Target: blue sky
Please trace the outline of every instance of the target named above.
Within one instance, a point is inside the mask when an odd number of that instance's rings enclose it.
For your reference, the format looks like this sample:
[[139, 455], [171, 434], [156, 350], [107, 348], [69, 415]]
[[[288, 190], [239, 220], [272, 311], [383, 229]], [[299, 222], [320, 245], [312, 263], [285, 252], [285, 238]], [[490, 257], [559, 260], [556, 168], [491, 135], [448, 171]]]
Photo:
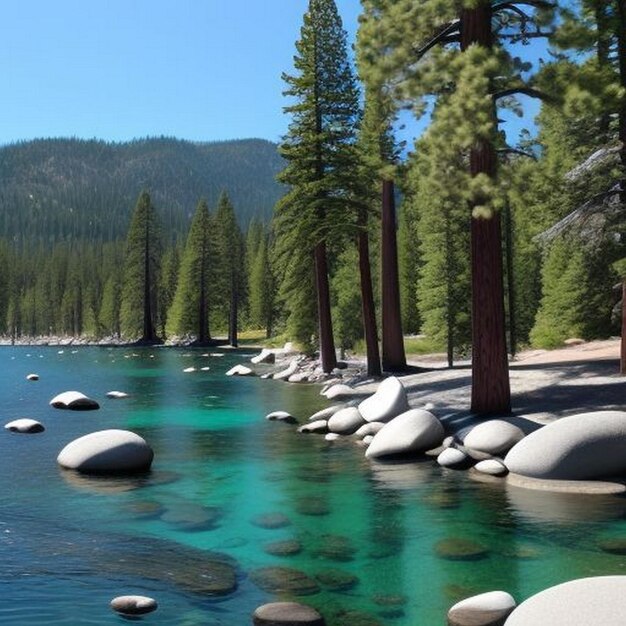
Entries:
[[[0, 62], [3, 89], [0, 101], [0, 145], [40, 137], [78, 137], [121, 141], [140, 137], [164, 135], [197, 141], [258, 137], [279, 141], [289, 122], [282, 113], [283, 104], [281, 73], [291, 68], [293, 54], [307, 0], [14, 0], [3, 2], [0, 12]], [[354, 38], [360, 6], [359, 0], [335, 0], [351, 42]]]

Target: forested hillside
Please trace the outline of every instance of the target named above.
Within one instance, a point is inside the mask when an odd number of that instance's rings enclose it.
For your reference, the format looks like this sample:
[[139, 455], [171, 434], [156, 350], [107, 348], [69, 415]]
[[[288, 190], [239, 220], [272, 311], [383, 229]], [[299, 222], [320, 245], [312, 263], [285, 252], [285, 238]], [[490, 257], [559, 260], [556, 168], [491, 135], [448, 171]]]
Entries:
[[210, 205], [215, 205], [222, 191], [227, 189], [236, 208], [239, 222], [244, 228], [254, 216], [266, 221], [283, 189], [274, 179], [282, 164], [275, 145], [267, 141], [254, 139], [209, 143], [196, 143], [168, 138], [152, 138], [123, 143], [107, 143], [95, 140], [57, 139], [38, 140], [0, 147], [0, 236], [26, 247], [69, 240], [110, 241], [126, 235], [132, 209], [140, 190], [148, 190], [160, 214], [165, 232], [171, 235], [186, 233], [192, 213], [199, 198], [205, 198]]

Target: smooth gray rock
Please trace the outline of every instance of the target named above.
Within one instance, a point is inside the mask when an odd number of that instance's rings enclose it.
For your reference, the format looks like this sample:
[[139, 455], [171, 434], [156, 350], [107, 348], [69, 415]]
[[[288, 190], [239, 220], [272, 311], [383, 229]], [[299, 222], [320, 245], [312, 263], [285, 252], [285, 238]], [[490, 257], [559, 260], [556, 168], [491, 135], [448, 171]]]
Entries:
[[294, 374], [295, 374], [298, 369], [299, 365], [298, 363], [298, 359], [293, 359], [286, 368], [274, 374], [273, 379], [276, 380], [282, 380], [287, 379]]
[[38, 381], [39, 379], [39, 375], [34, 373], [33, 373], [26, 375], [26, 379], [30, 381]]
[[586, 480], [615, 475], [620, 475], [626, 473], [626, 412], [618, 411], [598, 411], [562, 418], [528, 435], [510, 450], [504, 461], [510, 472], [534, 478], [566, 480]]
[[341, 435], [336, 433], [330, 432], [331, 433], [327, 433], [324, 437], [326, 441], [335, 441], [341, 438]]
[[124, 615], [143, 615], [155, 611], [158, 606], [157, 601], [147, 596], [133, 595], [115, 597], [110, 603], [111, 608], [115, 611]]
[[57, 395], [48, 403], [55, 408], [73, 410], [92, 410], [99, 409], [99, 405], [96, 401], [77, 391], [68, 391]]
[[386, 424], [374, 437], [366, 452], [366, 457], [373, 458], [411, 453], [423, 451], [440, 444], [444, 437], [444, 430], [440, 421], [429, 412], [422, 409], [411, 409], [399, 415]]
[[251, 376], [255, 375], [253, 370], [250, 368], [241, 364], [238, 364], [226, 372], [225, 376]]
[[471, 429], [462, 442], [466, 447], [493, 455], [502, 455], [509, 451], [513, 446], [524, 438], [524, 432], [518, 427], [510, 423], [503, 420], [490, 420], [477, 425]]
[[276, 355], [272, 350], [266, 349], [262, 349], [259, 354], [251, 358], [251, 363], [256, 364], [264, 363], [273, 364], [275, 361]]
[[374, 435], [366, 435], [361, 441], [365, 446], [369, 446], [372, 442], [374, 438]]
[[352, 434], [360, 428], [365, 422], [365, 421], [356, 407], [349, 407], [339, 411], [330, 417], [328, 421], [328, 428], [331, 433], [334, 433], [346, 435]]
[[328, 424], [327, 420], [316, 420], [316, 421], [305, 424], [299, 427], [298, 430], [299, 433], [313, 433], [324, 434], [328, 432]]
[[392, 376], [382, 381], [374, 394], [361, 402], [358, 406], [360, 412], [364, 419], [369, 422], [379, 421], [382, 422], [388, 422], [395, 417], [407, 411], [409, 408], [406, 391], [398, 378]]
[[324, 618], [314, 608], [294, 602], [276, 602], [263, 605], [259, 607], [254, 611], [253, 618], [253, 626], [325, 626]]
[[286, 423], [293, 424], [297, 423], [297, 419], [286, 411], [275, 411], [266, 415], [265, 419], [272, 421], [280, 421]]
[[367, 422], [360, 427], [354, 434], [359, 438], [363, 438], [367, 436], [373, 436], [377, 434], [386, 424], [382, 422]]
[[45, 429], [41, 423], [35, 420], [28, 418], [21, 418], [5, 424], [4, 428], [12, 432], [27, 434], [31, 434], [43, 432]]
[[444, 449], [437, 458], [437, 463], [443, 467], [454, 468], [463, 467], [469, 463], [469, 457], [464, 452], [452, 447]]
[[477, 463], [474, 467], [474, 469], [481, 473], [490, 475], [495, 476], [502, 476], [508, 473], [508, 471], [505, 465], [499, 461], [495, 459], [490, 459], [486, 460], [483, 460]]
[[503, 591], [493, 591], [470, 597], [463, 600], [454, 605], [447, 613], [448, 626], [503, 626], [506, 619], [516, 607], [516, 602], [511, 595]]
[[142, 437], [130, 431], [124, 430], [112, 429], [90, 433], [71, 442], [62, 449], [57, 458], [57, 462], [63, 467], [85, 473], [133, 473], [147, 471], [150, 467], [154, 456], [151, 448]]
[[341, 404], [327, 407], [318, 411], [309, 417], [308, 420], [309, 422], [316, 421], [322, 419], [326, 420], [339, 411], [346, 407]]
[[110, 391], [106, 393], [106, 397], [112, 399], [124, 399], [129, 397], [129, 394], [121, 391], [113, 390], [115, 391]]
[[358, 393], [351, 387], [345, 384], [341, 383], [337, 383], [332, 385], [320, 393], [328, 399], [333, 399], [340, 398], [351, 397]]
[[625, 622], [626, 608], [626, 576], [603, 576], [575, 580], [549, 588], [529, 598], [518, 606], [505, 622], [506, 626], [623, 626]]

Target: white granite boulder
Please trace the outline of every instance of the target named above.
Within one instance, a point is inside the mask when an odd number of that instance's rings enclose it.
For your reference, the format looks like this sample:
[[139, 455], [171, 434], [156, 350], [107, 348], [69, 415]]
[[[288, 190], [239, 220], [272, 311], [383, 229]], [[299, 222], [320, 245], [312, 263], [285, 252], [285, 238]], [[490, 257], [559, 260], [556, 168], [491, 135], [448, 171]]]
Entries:
[[373, 436], [377, 434], [386, 424], [382, 422], [366, 422], [354, 433], [356, 437], [363, 438], [369, 435], [369, 436]]
[[504, 461], [510, 472], [533, 478], [564, 480], [588, 480], [615, 475], [620, 475], [626, 473], [626, 412], [616, 411], [599, 411], [565, 417], [551, 423], [528, 435], [510, 450]]
[[355, 390], [351, 387], [343, 383], [337, 383], [323, 390], [320, 394], [331, 400], [333, 399], [351, 397], [355, 395]]
[[502, 455], [507, 453], [513, 446], [524, 438], [524, 432], [517, 426], [503, 420], [490, 420], [479, 424], [472, 428], [463, 440], [463, 444], [468, 448], [494, 455]]
[[475, 470], [481, 473], [490, 475], [495, 476], [502, 476], [508, 473], [508, 471], [505, 465], [499, 461], [495, 459], [486, 459], [478, 462], [474, 467]]
[[224, 374], [227, 376], [254, 376], [254, 371], [250, 368], [244, 365], [238, 364], [230, 369]]
[[92, 410], [99, 409], [99, 403], [78, 391], [68, 391], [57, 395], [48, 403], [55, 408], [73, 410]]
[[286, 368], [274, 374], [273, 377], [274, 380], [280, 380], [287, 379], [291, 376], [297, 372], [299, 365], [298, 359], [293, 359]]
[[345, 435], [353, 434], [357, 429], [365, 423], [357, 408], [355, 407], [348, 407], [339, 411], [331, 416], [328, 421], [328, 428], [330, 432]]
[[391, 420], [375, 435], [366, 453], [367, 458], [374, 458], [407, 454], [423, 451], [440, 444], [444, 437], [444, 429], [440, 421], [431, 413], [422, 409], [410, 409]]
[[448, 612], [448, 626], [501, 626], [516, 607], [516, 602], [511, 595], [503, 591], [492, 591], [467, 598], [452, 606]]
[[309, 422], [301, 426], [297, 429], [299, 433], [303, 433], [307, 434], [311, 433], [324, 434], [328, 432], [328, 424], [327, 420], [322, 419], [311, 422]]
[[39, 375], [34, 373], [33, 373], [26, 375], [26, 379], [30, 381], [38, 381], [39, 379]]
[[254, 364], [258, 364], [263, 363], [273, 364], [275, 361], [276, 354], [271, 350], [263, 348], [259, 354], [251, 358], [251, 362]]
[[27, 434], [31, 434], [43, 432], [45, 429], [41, 423], [35, 420], [28, 418], [21, 418], [5, 424], [4, 428], [12, 432]]
[[154, 454], [151, 448], [143, 438], [131, 431], [114, 429], [110, 429], [91, 433], [72, 441], [63, 448], [57, 458], [58, 464], [67, 469], [77, 470], [82, 473], [123, 474], [141, 472], [150, 469]]
[[124, 399], [129, 397], [129, 394], [121, 391], [114, 390], [106, 393], [106, 397], [112, 399]]
[[376, 421], [387, 422], [409, 409], [406, 391], [398, 378], [392, 376], [382, 381], [374, 394], [361, 402], [358, 407], [361, 414], [367, 422], [371, 422]]
[[311, 415], [308, 419], [308, 421], [316, 421], [322, 419], [329, 419], [333, 415], [344, 408], [346, 407], [341, 404], [327, 407]]
[[323, 438], [327, 441], [335, 441], [341, 438], [341, 435], [337, 433], [329, 432]]
[[549, 588], [532, 596], [518, 606], [505, 622], [505, 626], [621, 626], [625, 625], [626, 607], [626, 576], [602, 576], [574, 580]]
[[265, 419], [272, 421], [280, 421], [286, 423], [293, 424], [297, 423], [296, 418], [289, 413], [285, 411], [276, 411], [266, 414]]
[[440, 466], [454, 469], [466, 467], [470, 462], [470, 457], [461, 450], [453, 447], [447, 447], [437, 456], [437, 462]]
[[125, 596], [119, 596], [113, 599], [110, 603], [110, 607], [115, 611], [123, 615], [142, 615], [152, 612], [157, 609], [158, 605], [155, 599], [146, 596], [134, 595], [129, 595]]

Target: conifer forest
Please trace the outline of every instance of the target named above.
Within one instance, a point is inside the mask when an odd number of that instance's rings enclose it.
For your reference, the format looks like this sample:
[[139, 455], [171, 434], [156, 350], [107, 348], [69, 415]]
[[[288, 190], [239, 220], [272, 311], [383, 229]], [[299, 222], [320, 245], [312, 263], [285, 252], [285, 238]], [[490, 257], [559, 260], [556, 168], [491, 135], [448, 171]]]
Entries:
[[[283, 75], [288, 130], [279, 145], [254, 140], [196, 145], [163, 138], [124, 144], [44, 139], [0, 148], [0, 322], [7, 337], [78, 336], [93, 339], [208, 341], [222, 336], [235, 346], [241, 329], [256, 329], [297, 342], [305, 352], [319, 351], [324, 371], [331, 371], [340, 352], [355, 349], [367, 355], [368, 373], [401, 370], [406, 364], [402, 335], [419, 335], [453, 364], [458, 358], [473, 357], [472, 409], [491, 413], [509, 408], [507, 359], [522, 346], [557, 347], [570, 338], [594, 339], [620, 334], [622, 323], [622, 284], [626, 274], [626, 0], [363, 0], [356, 45], [351, 50], [334, 0], [310, 0], [294, 50], [294, 67]], [[412, 145], [397, 141], [397, 118], [409, 111], [421, 130]], [[532, 106], [538, 113], [530, 130], [512, 134], [506, 120]]]

